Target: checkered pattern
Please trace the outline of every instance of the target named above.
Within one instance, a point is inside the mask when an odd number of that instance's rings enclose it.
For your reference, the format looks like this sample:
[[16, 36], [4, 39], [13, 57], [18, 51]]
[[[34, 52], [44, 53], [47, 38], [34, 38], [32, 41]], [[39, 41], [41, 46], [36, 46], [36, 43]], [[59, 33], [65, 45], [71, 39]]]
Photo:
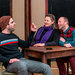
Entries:
[[66, 38], [72, 37], [72, 32], [75, 28], [71, 27], [66, 33], [65, 36], [62, 30], [60, 30], [60, 36], [65, 37], [63, 38], [67, 37]]

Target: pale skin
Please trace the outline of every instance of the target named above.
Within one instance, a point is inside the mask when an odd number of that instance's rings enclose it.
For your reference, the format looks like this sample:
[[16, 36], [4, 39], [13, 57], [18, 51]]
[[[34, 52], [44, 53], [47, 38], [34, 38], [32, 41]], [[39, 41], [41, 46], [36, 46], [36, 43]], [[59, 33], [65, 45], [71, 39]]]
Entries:
[[[45, 17], [44, 24], [45, 27], [48, 27], [52, 25], [55, 21], [51, 21], [50, 17]], [[36, 43], [38, 44], [34, 44], [33, 46], [38, 47], [39, 46], [40, 47], [45, 46], [45, 43]]]
[[[69, 26], [68, 23], [68, 21], [63, 18], [65, 17], [60, 17], [58, 20], [58, 25], [59, 29], [63, 30], [64, 33]], [[68, 44], [64, 44], [65, 47], [72, 47], [70, 43], [66, 43]], [[66, 42], [64, 38], [62, 37], [60, 37], [60, 39], [61, 41]]]
[[[15, 23], [12, 18], [11, 17], [9, 21], [9, 25], [7, 25], [5, 29], [2, 31], [2, 33], [9, 34], [15, 30]], [[13, 58], [14, 59], [11, 59], [10, 58], [9, 63], [12, 63], [20, 61], [19, 59]], [[36, 26], [33, 24], [31, 24], [31, 31], [36, 32]]]

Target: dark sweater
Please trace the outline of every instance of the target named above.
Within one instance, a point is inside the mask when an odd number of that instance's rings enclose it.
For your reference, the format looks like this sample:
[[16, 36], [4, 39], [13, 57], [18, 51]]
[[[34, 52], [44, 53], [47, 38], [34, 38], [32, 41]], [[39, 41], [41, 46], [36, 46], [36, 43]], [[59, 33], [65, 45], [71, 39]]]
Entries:
[[8, 34], [0, 33], [0, 61], [4, 63], [6, 67], [6, 65], [8, 65], [10, 59], [14, 58], [18, 58], [18, 59], [22, 57], [23, 57], [23, 55], [18, 48], [19, 47], [26, 48], [30, 46], [30, 42], [31, 43], [33, 38], [34, 32], [31, 32], [31, 33], [27, 41], [22, 41], [24, 40], [19, 39], [19, 37], [14, 34]]

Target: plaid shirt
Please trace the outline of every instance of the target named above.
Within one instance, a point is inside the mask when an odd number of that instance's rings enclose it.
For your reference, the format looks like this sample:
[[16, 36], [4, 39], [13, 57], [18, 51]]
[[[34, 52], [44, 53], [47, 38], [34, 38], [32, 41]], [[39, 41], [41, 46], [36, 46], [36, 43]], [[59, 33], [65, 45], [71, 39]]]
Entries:
[[72, 32], [75, 28], [71, 27], [66, 33], [65, 36], [62, 30], [60, 30], [60, 36], [66, 38], [64, 37], [68, 38], [72, 37]]

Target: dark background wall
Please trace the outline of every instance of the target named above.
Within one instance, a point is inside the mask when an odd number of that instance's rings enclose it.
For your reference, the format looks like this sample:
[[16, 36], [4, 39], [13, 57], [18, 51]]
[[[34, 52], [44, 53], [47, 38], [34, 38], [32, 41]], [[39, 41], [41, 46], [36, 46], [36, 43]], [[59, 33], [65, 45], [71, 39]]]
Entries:
[[70, 27], [71, 26], [75, 27], [75, 0], [48, 0], [48, 13], [51, 13], [55, 15], [56, 17], [56, 21], [57, 21], [59, 17], [64, 16], [68, 18], [70, 23]]
[[[10, 15], [10, 0], [0, 0], [0, 17], [5, 16], [6, 16]], [[1, 33], [1, 29], [0, 27], [0, 31]]]
[[1, 16], [10, 15], [10, 0], [0, 0], [0, 18]]

